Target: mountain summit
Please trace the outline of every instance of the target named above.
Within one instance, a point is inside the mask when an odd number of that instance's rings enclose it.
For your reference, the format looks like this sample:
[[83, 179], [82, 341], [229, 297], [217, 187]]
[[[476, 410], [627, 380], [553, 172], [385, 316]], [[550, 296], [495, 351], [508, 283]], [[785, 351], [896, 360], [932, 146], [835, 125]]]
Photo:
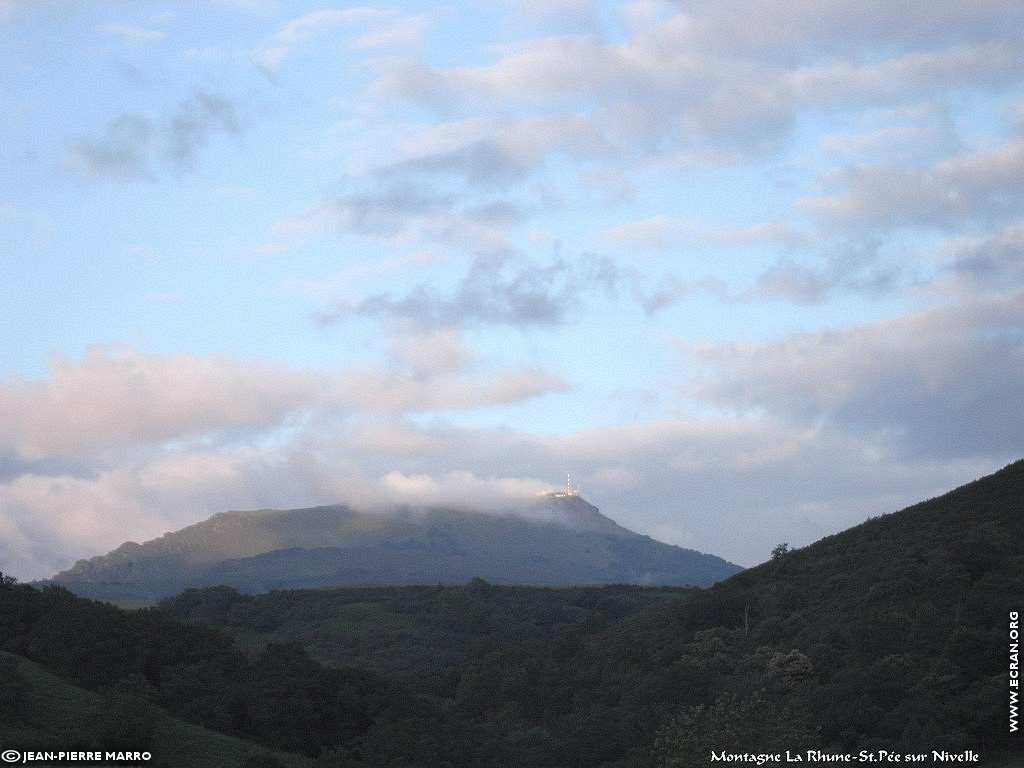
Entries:
[[401, 507], [369, 514], [341, 505], [289, 510], [232, 511], [215, 514], [207, 520], [141, 544], [128, 541], [106, 555], [83, 560], [51, 579], [84, 596], [109, 599], [155, 599], [176, 593], [186, 588], [224, 584], [249, 592], [320, 586], [461, 583], [477, 577], [497, 583], [548, 585], [619, 583], [708, 586], [742, 569], [720, 558], [662, 543], [619, 526], [576, 493], [549, 493], [525, 502], [513, 510], [496, 512], [440, 507], [421, 509]]

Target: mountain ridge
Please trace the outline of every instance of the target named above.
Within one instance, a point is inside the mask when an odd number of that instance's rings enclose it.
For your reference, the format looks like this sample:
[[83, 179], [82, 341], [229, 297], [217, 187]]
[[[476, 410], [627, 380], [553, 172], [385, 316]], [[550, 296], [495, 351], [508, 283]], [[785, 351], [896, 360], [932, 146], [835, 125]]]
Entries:
[[498, 583], [516, 583], [548, 586], [590, 583], [624, 583], [707, 586], [743, 569], [717, 557], [659, 542], [618, 525], [578, 495], [544, 495], [514, 508], [490, 512], [460, 508], [400, 506], [384, 512], [364, 513], [342, 504], [293, 509], [218, 512], [206, 520], [142, 543], [126, 542], [105, 555], [82, 560], [49, 580], [86, 596], [111, 599], [151, 599], [163, 597], [189, 587], [226, 584], [251, 593], [272, 589], [369, 584], [412, 584], [463, 583], [477, 576]]

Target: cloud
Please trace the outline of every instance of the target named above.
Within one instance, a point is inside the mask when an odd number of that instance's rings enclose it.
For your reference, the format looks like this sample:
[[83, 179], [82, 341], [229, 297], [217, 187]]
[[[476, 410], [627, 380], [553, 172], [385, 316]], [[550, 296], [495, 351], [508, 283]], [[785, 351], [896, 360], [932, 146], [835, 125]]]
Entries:
[[474, 258], [465, 274], [449, 292], [441, 292], [424, 282], [403, 296], [382, 293], [355, 302], [341, 301], [317, 314], [316, 320], [324, 326], [359, 317], [383, 320], [398, 319], [426, 327], [490, 325], [509, 325], [519, 327], [561, 325], [573, 318], [593, 293], [611, 297], [633, 276], [605, 257], [586, 255], [571, 259], [558, 256], [544, 264], [503, 253], [495, 253]]
[[591, 159], [609, 155], [610, 147], [603, 133], [595, 123], [578, 114], [557, 114], [514, 121], [474, 120], [439, 125], [405, 143], [406, 158], [382, 169], [382, 175], [447, 175], [459, 178], [469, 184], [486, 187], [505, 186], [523, 179], [553, 155], [563, 153], [576, 159]]
[[534, 368], [499, 372], [495, 375], [480, 381], [448, 376], [425, 380], [415, 376], [374, 368], [351, 371], [344, 384], [337, 389], [337, 400], [353, 410], [364, 413], [384, 413], [388, 412], [423, 413], [457, 409], [461, 410], [516, 403], [546, 394], [567, 389], [565, 381]]
[[325, 10], [312, 12], [289, 21], [274, 35], [262, 44], [252, 56], [255, 63], [271, 73], [300, 48], [357, 15], [365, 13], [363, 9], [342, 10]]
[[422, 330], [398, 335], [392, 340], [389, 367], [371, 366], [349, 371], [334, 386], [331, 398], [353, 411], [364, 413], [420, 413], [468, 409], [516, 403], [547, 394], [566, 390], [568, 386], [564, 380], [533, 367], [484, 373], [473, 369], [473, 357], [462, 343], [459, 332], [451, 327], [434, 330]]
[[94, 139], [80, 139], [69, 144], [67, 165], [72, 170], [91, 177], [129, 180], [153, 177], [154, 165], [161, 162], [179, 173], [195, 169], [199, 152], [214, 133], [239, 133], [239, 123], [234, 103], [224, 97], [197, 90], [193, 95], [179, 103], [173, 110], [157, 118], [135, 113], [125, 113], [110, 121], [101, 137]]
[[190, 523], [218, 509], [313, 504], [326, 500], [373, 504], [466, 498], [474, 492], [495, 500], [521, 484], [499, 472], [477, 481], [469, 470], [433, 470], [428, 484], [413, 467], [378, 466], [372, 457], [425, 444], [403, 425], [406, 414], [442, 413], [512, 404], [565, 389], [567, 383], [536, 368], [493, 368], [476, 359], [454, 328], [426, 331], [395, 329], [386, 364], [345, 369], [328, 374], [246, 362], [228, 356], [154, 355], [119, 346], [93, 347], [78, 361], [54, 354], [49, 377], [40, 380], [0, 382], [0, 562], [21, 577], [49, 575], [77, 558], [107, 550], [128, 537], [143, 539]]
[[811, 6], [749, 0], [725, 7], [707, 2], [690, 3], [674, 14], [668, 4], [642, 12], [623, 11], [627, 36], [620, 40], [594, 34], [551, 35], [491, 49], [492, 59], [478, 65], [439, 67], [414, 59], [397, 60], [377, 81], [374, 93], [398, 97], [447, 114], [470, 115], [506, 112], [574, 115], [581, 124], [574, 130], [601, 137], [604, 153], [624, 157], [689, 151], [711, 162], [737, 159], [776, 148], [794, 129], [803, 110], [892, 103], [896, 99], [924, 99], [965, 87], [999, 88], [1024, 76], [1024, 51], [1018, 37], [1007, 33], [1009, 18], [1024, 22], [1022, 9], [1005, 0], [978, 3], [967, 9], [950, 0], [921, 12], [908, 6], [872, 2], [855, 7], [832, 0]]
[[677, 41], [708, 51], [723, 51], [784, 61], [803, 59], [823, 54], [835, 55], [887, 51], [894, 48], [942, 45], [966, 37], [1005, 36], [1010, 24], [1024, 20], [1024, 11], [1012, 0], [981, 0], [966, 7], [956, 0], [936, 0], [926, 6], [871, 0], [853, 6], [840, 0], [803, 0], [782, 4], [767, 0], [742, 0], [725, 5], [707, 0], [688, 3], [678, 30]]
[[990, 463], [960, 461], [893, 464], [885, 455], [872, 455], [869, 445], [765, 419], [718, 418], [651, 422], [558, 435], [417, 425], [408, 423], [306, 426], [317, 431], [261, 448], [193, 445], [86, 476], [26, 475], [0, 483], [0, 556], [5, 570], [23, 579], [49, 576], [80, 558], [108, 551], [127, 539], [143, 541], [228, 509], [286, 508], [342, 502], [371, 509], [392, 504], [455, 504], [488, 510], [506, 509], [518, 498], [557, 484], [567, 468], [582, 482], [583, 496], [622, 525], [651, 534], [670, 525], [681, 542], [750, 565], [767, 559], [772, 545], [782, 540], [798, 545], [960, 484], [993, 468]]
[[807, 428], [824, 427], [856, 435], [868, 436], [904, 456], [948, 458], [1019, 454], [1024, 448], [1024, 387], [1024, 293], [1015, 292], [924, 311], [902, 318], [841, 331], [805, 334], [769, 343], [705, 348], [694, 354], [697, 362], [713, 371], [695, 390], [696, 395], [742, 413], [763, 412]]
[[276, 0], [213, 0], [217, 4], [241, 12], [257, 15], [267, 15], [273, 10], [276, 5]]
[[846, 61], [805, 67], [794, 71], [787, 79], [794, 92], [803, 103], [815, 106], [858, 103], [885, 104], [907, 99], [932, 91], [946, 91], [969, 87], [1000, 88], [1008, 81], [1019, 80], [1024, 73], [1021, 58], [1024, 48], [1019, 40], [1013, 38], [970, 43], [938, 51], [916, 52], [878, 62], [868, 63]]
[[952, 158], [925, 169], [902, 168], [885, 166], [855, 166], [828, 174], [824, 180], [825, 186], [837, 189], [835, 194], [800, 200], [798, 206], [819, 216], [824, 223], [839, 227], [855, 226], [879, 229], [915, 226], [946, 230], [968, 223], [991, 223], [1017, 216], [1024, 193], [1024, 140], [1013, 139], [988, 150]]
[[358, 48], [402, 47], [406, 48], [418, 45], [430, 26], [429, 16], [404, 16], [396, 11], [365, 6], [349, 8], [342, 10], [328, 9], [311, 12], [290, 20], [275, 33], [258, 46], [251, 56], [254, 63], [271, 76], [288, 60], [313, 43], [317, 39], [340, 27], [351, 28], [364, 28], [362, 32], [349, 41], [349, 45]]
[[881, 110], [871, 110], [857, 121], [859, 129], [823, 135], [818, 143], [818, 151], [831, 162], [909, 167], [925, 167], [939, 160], [966, 151], [949, 110], [937, 103]]
[[681, 222], [665, 214], [607, 228], [599, 236], [602, 240], [615, 246], [643, 251], [663, 251], [710, 246], [747, 245], [762, 243], [790, 246], [801, 242], [804, 238], [793, 226], [786, 223], [767, 223], [732, 229], [709, 229], [693, 222]]
[[418, 187], [395, 184], [394, 186], [367, 193], [349, 193], [339, 196], [321, 210], [321, 215], [329, 217], [333, 226], [339, 229], [367, 234], [394, 235], [408, 230], [412, 220], [427, 219], [444, 214], [452, 207], [454, 201], [451, 197], [431, 192], [425, 192]]
[[[552, 434], [509, 429], [474, 429], [404, 418], [401, 408], [382, 408], [387, 398], [459, 408], [532, 396], [509, 371], [483, 369], [453, 328], [396, 333], [379, 382], [359, 381], [359, 369], [324, 377], [219, 358], [145, 355], [121, 348], [94, 350], [80, 362], [56, 361], [50, 380], [9, 384], [0, 391], [6, 471], [0, 473], [0, 559], [18, 578], [45, 577], [81, 558], [109, 550], [127, 539], [144, 540], [226, 509], [304, 506], [340, 502], [362, 505], [454, 503], [503, 509], [510, 500], [556, 483], [567, 468], [582, 481], [584, 496], [621, 524], [650, 534], [670, 526], [677, 540], [749, 565], [767, 558], [772, 542], [800, 544], [961, 483], [994, 468], [993, 454], [1019, 449], [1021, 371], [1020, 294], [832, 335], [796, 337], [771, 346], [705, 351], [698, 362], [721, 375], [706, 384], [700, 396], [747, 412], [660, 420]], [[359, 414], [338, 405], [360, 385], [373, 383]], [[1001, 408], [986, 416], [973, 388]], [[936, 347], [958, 352], [948, 366]], [[907, 430], [902, 440], [891, 433], [892, 425]], [[556, 381], [543, 375], [539, 379], [549, 391]], [[313, 418], [293, 418], [312, 406]], [[122, 451], [112, 463], [101, 453]]]
[[228, 356], [146, 355], [125, 347], [93, 347], [77, 362], [55, 354], [50, 359], [50, 379], [0, 383], [0, 447], [24, 461], [50, 456], [92, 456], [171, 441], [240, 430], [259, 430], [277, 424], [291, 412], [314, 401], [320, 389], [315, 376], [272, 367], [243, 363]]
[[953, 260], [945, 266], [945, 276], [953, 281], [960, 290], [992, 289], [1001, 291], [1024, 284], [1024, 225], [1018, 224], [996, 232], [987, 238], [962, 240], [955, 247]]
[[838, 294], [877, 297], [893, 293], [904, 287], [913, 280], [912, 268], [884, 256], [882, 252], [882, 242], [875, 237], [858, 241], [836, 242], [814, 252], [809, 262], [790, 255], [782, 256], [760, 275], [753, 286], [735, 298], [745, 301], [783, 298], [806, 304], [822, 303]]
[[138, 47], [162, 41], [165, 35], [163, 31], [125, 24], [105, 24], [96, 28], [99, 32], [117, 37], [127, 45]]
[[78, 362], [53, 353], [49, 378], [31, 381], [0, 382], [0, 458], [7, 456], [9, 474], [19, 467], [53, 459], [99, 461], [182, 442], [252, 440], [296, 425], [313, 412], [324, 418], [355, 413], [415, 413], [453, 411], [513, 403], [567, 388], [566, 382], [535, 367], [494, 370], [476, 361], [454, 328], [394, 332], [387, 364], [345, 369], [328, 374], [246, 362], [224, 355], [206, 356], [145, 354], [124, 346], [92, 346]]

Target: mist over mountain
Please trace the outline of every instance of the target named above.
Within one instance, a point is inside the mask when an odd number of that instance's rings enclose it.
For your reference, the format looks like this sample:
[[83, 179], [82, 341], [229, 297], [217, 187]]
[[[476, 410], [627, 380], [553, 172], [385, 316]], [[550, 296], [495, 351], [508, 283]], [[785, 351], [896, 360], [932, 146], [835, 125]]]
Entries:
[[371, 513], [339, 505], [290, 510], [233, 511], [215, 514], [207, 520], [141, 544], [128, 541], [106, 555], [83, 560], [51, 579], [85, 596], [112, 599], [153, 599], [173, 594], [185, 588], [223, 584], [251, 593], [273, 589], [352, 585], [463, 583], [477, 577], [496, 583], [551, 585], [616, 583], [708, 586], [739, 571], [740, 567], [717, 557], [662, 543], [619, 526], [577, 494], [548, 494], [496, 512], [442, 507], [397, 507]]

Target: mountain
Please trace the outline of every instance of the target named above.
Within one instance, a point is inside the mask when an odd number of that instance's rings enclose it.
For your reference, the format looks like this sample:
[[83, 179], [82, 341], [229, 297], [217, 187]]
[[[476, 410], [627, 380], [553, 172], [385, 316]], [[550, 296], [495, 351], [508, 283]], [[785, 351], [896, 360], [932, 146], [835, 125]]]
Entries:
[[723, 559], [659, 542], [621, 527], [576, 494], [549, 494], [506, 514], [447, 508], [412, 509], [405, 507], [382, 513], [361, 513], [342, 505], [298, 509], [218, 513], [205, 521], [141, 544], [129, 541], [106, 555], [81, 561], [51, 579], [84, 596], [108, 599], [157, 599], [187, 588], [223, 584], [251, 593], [276, 589], [352, 585], [464, 583], [476, 577], [496, 583], [551, 585], [618, 583], [707, 586], [742, 570]]

